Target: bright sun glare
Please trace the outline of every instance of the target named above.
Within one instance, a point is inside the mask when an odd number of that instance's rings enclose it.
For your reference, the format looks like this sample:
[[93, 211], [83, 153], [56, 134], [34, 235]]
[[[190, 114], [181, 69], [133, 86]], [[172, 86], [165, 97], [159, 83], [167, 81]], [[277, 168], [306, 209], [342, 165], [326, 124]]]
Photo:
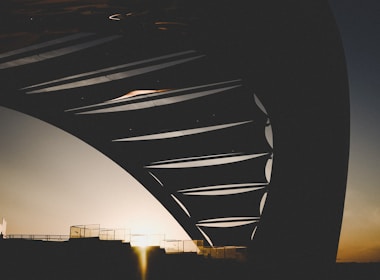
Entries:
[[138, 257], [140, 270], [141, 275], [141, 279], [144, 280], [146, 279], [146, 276], [148, 264], [148, 257], [149, 247], [148, 243], [144, 243], [142, 241], [139, 245], [138, 243], [132, 247], [134, 247], [134, 250]]
[[138, 256], [142, 280], [145, 280], [146, 278], [147, 269], [148, 265], [148, 256], [150, 248], [151, 247], [156, 246], [160, 246], [161, 244], [165, 239], [165, 235], [161, 234], [132, 234], [131, 236], [130, 243], [132, 247], [133, 247], [135, 252]]
[[165, 237], [165, 235], [161, 234], [132, 234], [131, 237], [130, 243], [132, 247], [143, 247], [145, 248], [151, 246], [160, 246], [163, 241], [164, 241]]

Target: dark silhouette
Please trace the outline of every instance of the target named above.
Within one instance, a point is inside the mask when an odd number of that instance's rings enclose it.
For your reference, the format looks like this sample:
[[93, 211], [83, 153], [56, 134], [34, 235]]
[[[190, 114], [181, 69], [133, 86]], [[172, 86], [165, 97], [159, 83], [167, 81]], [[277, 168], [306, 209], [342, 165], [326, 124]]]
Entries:
[[[34, 36], [39, 51], [29, 49], [0, 58], [2, 76], [1, 105], [23, 112], [49, 122], [84, 140], [124, 168], [143, 184], [173, 215], [193, 239], [203, 239], [211, 245], [249, 245], [251, 274], [260, 273], [263, 280], [283, 277], [324, 279], [332, 272], [335, 261], [341, 224], [347, 172], [349, 140], [349, 108], [348, 87], [344, 56], [339, 34], [327, 0], [267, 1], [177, 1], [106, 1], [109, 6], [77, 6], [71, 3], [47, 4], [34, 15], [10, 9], [6, 32], [26, 31]], [[153, 90], [152, 94], [134, 95], [136, 90]], [[265, 133], [268, 126], [273, 137]]]
[[[125, 279], [142, 280], [137, 251], [132, 248], [129, 243], [123, 243], [119, 241], [100, 240], [96, 238], [75, 238], [67, 241], [59, 242], [16, 239], [0, 239], [0, 262], [1, 276], [10, 279], [23, 279], [27, 276], [31, 279], [54, 279], [58, 280], [75, 279]], [[165, 254], [164, 250], [157, 247], [148, 247], [148, 264], [145, 280], [172, 279], [182, 279], [186, 280], [195, 279], [203, 280], [212, 279], [261, 279], [265, 276], [256, 272], [252, 273], [251, 262], [234, 259], [219, 259], [209, 258], [195, 253]], [[324, 279], [335, 280], [353, 280], [360, 279], [367, 280], [374, 279], [380, 272], [380, 263], [338, 263], [333, 266], [330, 274]], [[314, 271], [309, 270], [307, 279], [313, 278]]]

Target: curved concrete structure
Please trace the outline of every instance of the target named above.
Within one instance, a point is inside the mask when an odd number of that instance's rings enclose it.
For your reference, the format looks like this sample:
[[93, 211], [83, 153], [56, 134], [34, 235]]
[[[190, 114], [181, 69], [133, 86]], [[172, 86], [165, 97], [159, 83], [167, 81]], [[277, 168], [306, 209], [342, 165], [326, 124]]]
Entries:
[[248, 4], [242, 1], [167, 1], [159, 7], [150, 2], [122, 7], [120, 13], [107, 16], [107, 21], [94, 20], [91, 26], [79, 27], [75, 36], [71, 31], [59, 38], [45, 39], [0, 55], [0, 63], [2, 78], [1, 105], [35, 116], [69, 132], [96, 148], [125, 169], [144, 185], [174, 216], [193, 239], [203, 239], [211, 245], [245, 245], [250, 247], [252, 261], [268, 276], [285, 271], [296, 271], [298, 266], [316, 268], [334, 263], [339, 238], [346, 183], [349, 142], [349, 98], [344, 56], [337, 28], [326, 1], [258, 1]]

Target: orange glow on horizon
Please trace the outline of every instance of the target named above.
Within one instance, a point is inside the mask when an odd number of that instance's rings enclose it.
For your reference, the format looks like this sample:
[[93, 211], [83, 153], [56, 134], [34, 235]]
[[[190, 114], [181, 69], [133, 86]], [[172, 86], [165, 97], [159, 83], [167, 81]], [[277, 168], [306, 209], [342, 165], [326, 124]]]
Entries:
[[339, 245], [337, 255], [336, 262], [357, 262], [361, 263], [374, 262], [380, 262], [380, 242], [379, 238], [374, 238], [370, 236], [366, 233], [361, 236], [354, 233], [349, 234], [343, 232]]
[[[378, 217], [380, 212], [378, 210], [368, 209], [364, 207], [359, 208], [359, 205], [352, 205], [355, 206], [351, 208], [346, 207], [344, 215], [341, 233], [339, 243], [336, 261], [339, 262], [358, 262], [362, 263], [371, 262], [380, 262], [380, 225]], [[349, 193], [348, 198], [348, 202], [346, 205], [351, 202], [350, 198], [351, 194]]]

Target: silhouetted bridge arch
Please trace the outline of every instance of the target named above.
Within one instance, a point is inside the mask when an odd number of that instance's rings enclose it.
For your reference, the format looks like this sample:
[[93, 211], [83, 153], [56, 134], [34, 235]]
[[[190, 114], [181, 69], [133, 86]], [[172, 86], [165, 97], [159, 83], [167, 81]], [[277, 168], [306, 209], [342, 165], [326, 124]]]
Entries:
[[76, 31], [64, 30], [62, 36], [51, 34], [28, 45], [20, 45], [0, 55], [2, 86], [0, 104], [46, 121], [76, 136], [102, 152], [130, 173], [168, 209], [193, 239], [203, 239], [211, 245], [247, 245], [252, 247], [252, 260], [269, 266], [284, 262], [330, 263], [334, 261], [339, 237], [346, 183], [349, 140], [349, 112], [348, 89], [343, 51], [335, 22], [326, 1], [269, 1], [265, 3], [253, 3], [249, 9], [243, 1], [225, 1], [219, 4], [175, 1], [175, 5], [167, 10], [165, 4], [159, 8], [147, 5], [125, 7], [125, 16], [115, 15], [105, 21], [83, 16], [82, 20], [93, 20], [92, 25], [78, 26]]

